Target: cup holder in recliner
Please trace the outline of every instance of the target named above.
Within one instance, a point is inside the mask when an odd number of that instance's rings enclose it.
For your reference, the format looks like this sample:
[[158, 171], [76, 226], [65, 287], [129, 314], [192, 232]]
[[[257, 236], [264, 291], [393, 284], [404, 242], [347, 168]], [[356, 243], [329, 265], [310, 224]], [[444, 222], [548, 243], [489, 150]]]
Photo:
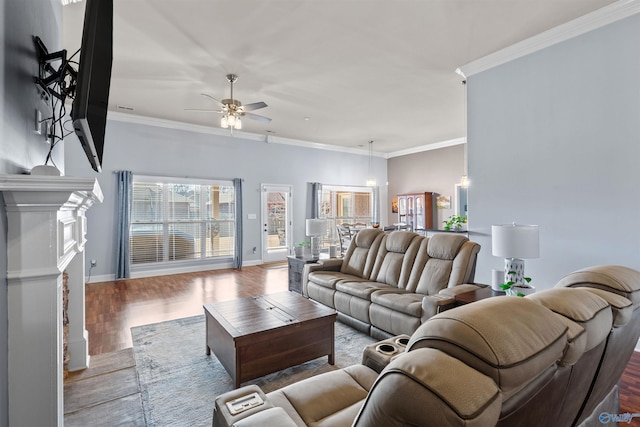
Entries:
[[398, 350], [394, 345], [384, 343], [385, 344], [380, 344], [376, 347], [376, 351], [385, 355], [386, 355], [390, 356], [395, 354], [399, 351]]
[[405, 348], [409, 341], [409, 338], [407, 337], [402, 337], [397, 339], [396, 338], [395, 343], [398, 345]]

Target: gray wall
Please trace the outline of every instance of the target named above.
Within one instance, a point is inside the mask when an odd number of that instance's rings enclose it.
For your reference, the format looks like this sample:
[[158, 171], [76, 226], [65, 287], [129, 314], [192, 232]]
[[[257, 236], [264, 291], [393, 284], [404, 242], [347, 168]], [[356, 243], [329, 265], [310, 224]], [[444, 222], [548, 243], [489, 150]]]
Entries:
[[[368, 172], [368, 158], [365, 150], [363, 155], [324, 150], [223, 136], [114, 120], [108, 120], [102, 174], [97, 174], [91, 170], [82, 150], [74, 137], [69, 137], [65, 142], [66, 171], [68, 176], [97, 176], [104, 195], [104, 202], [87, 211], [88, 224], [86, 260], [96, 259], [99, 263], [92, 273], [95, 280], [106, 280], [106, 276], [114, 274], [115, 199], [116, 185], [114, 171], [129, 170], [137, 174], [178, 177], [243, 179], [243, 239], [245, 263], [257, 263], [261, 258], [260, 184], [293, 185], [293, 241], [305, 240], [304, 220], [310, 213], [308, 182], [320, 182], [326, 184], [365, 185]], [[386, 159], [374, 157], [374, 169], [377, 182], [385, 184], [387, 177]], [[386, 186], [380, 186], [381, 203], [387, 204]], [[256, 213], [257, 220], [246, 219], [248, 213]], [[258, 248], [257, 254], [251, 253], [254, 246]], [[387, 221], [384, 211], [382, 221]]]
[[[0, 33], [2, 37], [0, 61], [0, 118], [0, 174], [18, 174], [28, 172], [33, 166], [44, 163], [48, 149], [43, 137], [38, 136], [33, 132], [34, 112], [35, 108], [46, 109], [46, 105], [42, 103], [32, 77], [38, 74], [38, 65], [32, 40], [32, 35], [39, 35], [51, 51], [59, 50], [61, 41], [61, 4], [59, 0], [1, 0], [0, 5]], [[0, 427], [8, 426], [7, 319], [7, 286], [6, 273], [0, 275]], [[3, 200], [0, 204], [0, 263], [0, 271], [7, 272], [7, 232], [6, 213]], [[57, 148], [55, 160], [59, 167], [63, 170], [62, 148]]]
[[448, 219], [453, 213], [455, 196], [454, 191], [454, 186], [459, 183], [464, 172], [464, 144], [455, 146], [422, 152], [403, 156], [390, 158], [388, 162], [389, 202], [382, 211], [387, 212], [390, 224], [398, 221], [396, 215], [391, 213], [391, 198], [404, 193], [431, 191], [442, 195], [451, 197], [451, 209], [436, 210], [434, 217], [434, 228], [442, 229], [444, 220]]
[[618, 264], [640, 269], [640, 230], [636, 225], [640, 204], [638, 185], [640, 181], [640, 79], [640, 58], [638, 47], [640, 36], [640, 14], [618, 22], [478, 74], [468, 77], [468, 140], [469, 174], [472, 184], [469, 190], [470, 223], [474, 239], [481, 243], [476, 279], [489, 283], [491, 268], [502, 268], [503, 260], [491, 256], [490, 225], [513, 222], [540, 225], [541, 258], [526, 261], [526, 274], [533, 278], [533, 284], [542, 289], [553, 286], [562, 276], [576, 269], [597, 264]]

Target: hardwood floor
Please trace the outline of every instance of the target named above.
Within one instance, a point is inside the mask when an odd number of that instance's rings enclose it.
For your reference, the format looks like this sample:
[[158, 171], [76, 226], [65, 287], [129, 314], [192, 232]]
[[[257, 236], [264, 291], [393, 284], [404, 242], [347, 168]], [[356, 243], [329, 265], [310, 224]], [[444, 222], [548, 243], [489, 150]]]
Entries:
[[132, 346], [130, 327], [137, 326], [203, 314], [203, 305], [213, 302], [253, 296], [287, 290], [288, 276], [287, 263], [244, 268], [239, 271], [231, 269], [220, 270], [90, 284], [86, 285], [86, 327], [89, 334], [89, 354], [94, 355], [116, 351]]
[[[285, 264], [252, 267], [245, 268], [240, 271], [232, 270], [221, 270], [157, 277], [90, 284], [86, 285], [86, 322], [89, 335], [89, 353], [94, 355], [121, 350], [132, 346], [130, 327], [202, 314], [204, 304], [212, 302], [252, 296], [287, 290], [288, 269]], [[640, 413], [640, 352], [634, 352], [620, 382], [620, 413]], [[634, 418], [630, 424], [640, 426], [640, 418]]]

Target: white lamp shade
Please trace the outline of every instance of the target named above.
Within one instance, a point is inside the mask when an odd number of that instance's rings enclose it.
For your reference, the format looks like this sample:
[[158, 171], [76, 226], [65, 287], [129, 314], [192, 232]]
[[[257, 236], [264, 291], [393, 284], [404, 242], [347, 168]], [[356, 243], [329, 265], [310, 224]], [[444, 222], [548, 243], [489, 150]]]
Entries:
[[320, 219], [306, 219], [306, 236], [318, 236], [323, 235], [326, 231], [327, 227], [326, 220]]
[[512, 223], [514, 224], [496, 225], [492, 225], [492, 255], [507, 258], [516, 258], [520, 259], [535, 258], [539, 257], [539, 225], [523, 225]]

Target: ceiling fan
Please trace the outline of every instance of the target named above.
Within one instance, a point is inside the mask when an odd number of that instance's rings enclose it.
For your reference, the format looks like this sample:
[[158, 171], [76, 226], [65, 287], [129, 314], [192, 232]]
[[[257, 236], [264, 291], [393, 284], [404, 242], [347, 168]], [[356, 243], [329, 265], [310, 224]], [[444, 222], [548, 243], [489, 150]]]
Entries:
[[230, 97], [221, 101], [206, 93], [200, 94], [213, 100], [221, 106], [220, 110], [187, 109], [187, 111], [206, 112], [214, 112], [222, 114], [221, 123], [221, 128], [227, 128], [240, 130], [242, 126], [241, 116], [264, 122], [271, 122], [270, 118], [249, 112], [269, 106], [264, 102], [257, 102], [244, 105], [238, 100], [233, 98], [233, 86], [239, 77], [234, 74], [227, 74], [226, 77], [230, 84]]

